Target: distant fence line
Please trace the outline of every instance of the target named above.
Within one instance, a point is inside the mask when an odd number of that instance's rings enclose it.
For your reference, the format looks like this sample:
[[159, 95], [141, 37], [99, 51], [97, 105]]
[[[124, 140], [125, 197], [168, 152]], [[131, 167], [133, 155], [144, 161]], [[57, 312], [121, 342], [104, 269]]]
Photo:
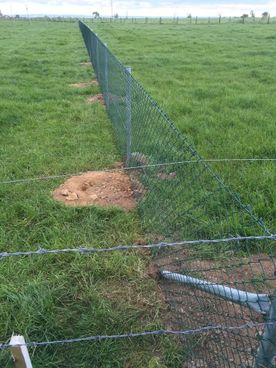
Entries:
[[100, 22], [107, 23], [105, 22], [122, 23], [150, 24], [178, 24], [187, 25], [192, 24], [199, 25], [222, 24], [234, 23], [235, 24], [268, 24], [276, 22], [276, 17], [245, 17], [240, 16], [221, 17], [223, 16], [215, 17], [205, 17], [192, 16], [188, 17], [125, 17], [111, 18], [109, 17], [91, 18], [91, 22]]
[[[197, 16], [185, 17], [146, 17], [137, 17], [133, 16], [125, 17], [117, 16], [119, 17], [109, 17], [107, 16], [94, 18], [96, 17], [86, 16], [88, 17], [81, 17], [82, 21], [90, 21], [96, 23], [111, 23], [118, 24], [116, 23], [137, 24], [149, 24], [194, 25], [204, 25], [227, 24], [276, 24], [276, 17], [251, 17], [235, 16], [201, 17]], [[56, 17], [46, 16], [40, 17], [32, 16], [28, 17], [24, 16], [16, 17], [7, 16], [0, 18], [0, 21], [11, 20], [20, 21], [37, 21], [60, 22], [69, 22], [73, 23], [78, 21], [80, 17], [72, 17], [54, 16]]]

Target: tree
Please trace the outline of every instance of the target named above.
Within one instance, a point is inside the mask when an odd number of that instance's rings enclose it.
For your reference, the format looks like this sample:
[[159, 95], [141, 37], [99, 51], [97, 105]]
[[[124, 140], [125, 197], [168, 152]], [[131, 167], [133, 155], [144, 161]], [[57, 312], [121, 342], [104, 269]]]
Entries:
[[271, 23], [270, 22], [270, 16], [269, 12], [263, 12], [262, 14], [262, 18], [265, 20], [267, 20], [267, 24]]
[[250, 11], [250, 15], [254, 20], [255, 18], [255, 14], [253, 10]]
[[4, 16], [3, 15], [0, 9], [0, 18]]
[[245, 19], [248, 18], [248, 14], [243, 14], [241, 17], [241, 18], [243, 22], [244, 23], [245, 23]]
[[100, 17], [100, 14], [96, 11], [95, 10], [92, 14], [96, 20], [97, 19]]

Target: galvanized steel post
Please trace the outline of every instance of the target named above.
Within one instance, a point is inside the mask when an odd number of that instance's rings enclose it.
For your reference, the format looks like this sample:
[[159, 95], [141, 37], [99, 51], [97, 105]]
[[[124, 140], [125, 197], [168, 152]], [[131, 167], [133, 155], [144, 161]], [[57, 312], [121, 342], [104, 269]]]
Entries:
[[126, 166], [130, 166], [129, 165], [131, 158], [132, 135], [132, 82], [131, 71], [131, 67], [126, 67], [126, 75], [127, 77], [126, 82], [127, 80], [126, 87], [126, 134], [127, 140], [126, 145], [127, 143], [126, 152]]
[[95, 34], [96, 36], [95, 40], [96, 38], [96, 76], [99, 83], [99, 48], [98, 43], [99, 43], [98, 39], [97, 34]]
[[161, 276], [166, 279], [180, 283], [186, 284], [198, 289], [202, 290], [206, 292], [220, 297], [228, 301], [239, 304], [245, 306], [258, 313], [265, 315], [269, 311], [271, 307], [271, 303], [268, 294], [260, 294], [249, 292], [244, 291], [230, 287], [196, 278], [173, 272], [167, 271], [161, 271]]
[[109, 91], [108, 74], [108, 50], [106, 42], [104, 45], [105, 47], [105, 49], [104, 54], [105, 52], [104, 61], [104, 76], [105, 86], [104, 97], [106, 106], [108, 107], [109, 103]]
[[276, 290], [275, 288], [274, 293], [271, 297], [271, 303], [270, 308], [264, 320], [268, 323], [265, 327], [258, 351], [255, 363], [255, 368], [270, 368], [276, 366]]

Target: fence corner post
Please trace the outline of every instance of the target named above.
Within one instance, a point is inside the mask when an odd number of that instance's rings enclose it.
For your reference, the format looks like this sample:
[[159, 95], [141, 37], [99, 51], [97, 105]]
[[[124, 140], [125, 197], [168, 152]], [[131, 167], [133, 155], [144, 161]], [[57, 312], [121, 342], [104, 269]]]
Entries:
[[131, 67], [126, 67], [127, 80], [126, 91], [126, 134], [127, 138], [126, 157], [126, 165], [128, 168], [131, 159], [131, 155], [132, 135], [132, 82], [131, 71], [132, 73]]
[[26, 344], [25, 340], [23, 336], [12, 336], [10, 342], [10, 350], [13, 357], [14, 363], [16, 368], [32, 368], [32, 365], [28, 350]]

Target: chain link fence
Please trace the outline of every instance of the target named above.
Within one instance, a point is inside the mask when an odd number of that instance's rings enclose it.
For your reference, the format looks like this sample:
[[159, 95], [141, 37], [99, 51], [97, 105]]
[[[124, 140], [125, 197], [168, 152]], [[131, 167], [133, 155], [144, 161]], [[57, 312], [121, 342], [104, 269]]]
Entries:
[[[137, 207], [145, 232], [152, 241], [171, 241], [201, 239], [209, 239], [256, 235], [271, 235], [263, 221], [255, 216], [249, 206], [243, 204], [238, 195], [229, 189], [180, 132], [152, 98], [131, 74], [131, 70], [123, 65], [89, 27], [80, 21], [80, 29], [102, 92], [106, 108], [114, 129], [114, 136], [132, 182], [133, 194], [137, 200]], [[152, 251], [152, 275], [159, 278], [161, 289], [170, 307], [166, 319], [167, 327], [177, 330], [219, 325], [228, 327], [248, 324], [249, 328], [230, 330], [207, 330], [196, 336], [184, 336], [178, 338], [178, 345], [184, 347], [183, 360], [180, 366], [189, 368], [200, 367], [275, 367], [276, 351], [276, 326], [256, 327], [249, 327], [253, 323], [276, 321], [276, 305], [275, 240], [271, 239], [265, 242], [251, 241], [235, 241], [181, 245]]]

